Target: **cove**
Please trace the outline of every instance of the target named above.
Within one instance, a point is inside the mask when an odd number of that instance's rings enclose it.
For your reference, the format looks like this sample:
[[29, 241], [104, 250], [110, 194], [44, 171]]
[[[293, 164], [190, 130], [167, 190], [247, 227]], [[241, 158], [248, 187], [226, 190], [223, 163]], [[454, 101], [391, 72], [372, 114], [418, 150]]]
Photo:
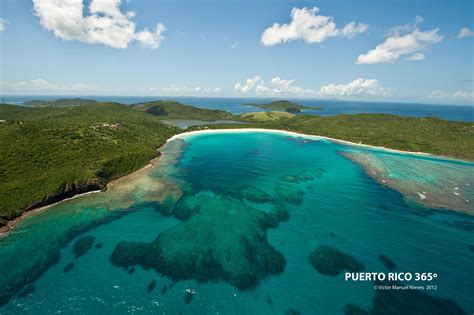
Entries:
[[[16, 225], [12, 232], [0, 238], [0, 290], [2, 314], [67, 312], [72, 313], [209, 313], [283, 313], [292, 309], [304, 314], [324, 313], [343, 314], [345, 305], [350, 304], [375, 313], [383, 313], [385, 307], [402, 307], [409, 312], [411, 305], [438, 306], [451, 313], [473, 312], [470, 294], [474, 281], [471, 262], [474, 254], [468, 247], [474, 243], [473, 231], [474, 221], [467, 211], [456, 211], [458, 204], [469, 211], [470, 202], [458, 203], [460, 196], [471, 197], [473, 164], [444, 159], [391, 152], [377, 149], [349, 146], [318, 137], [305, 137], [287, 133], [240, 131], [185, 134], [174, 138], [162, 149], [162, 156], [154, 166], [135, 177], [118, 183], [107, 192], [76, 198], [27, 217]], [[344, 282], [344, 272], [324, 274], [313, 267], [307, 257], [320, 247], [335, 249], [322, 252], [320, 264], [331, 264], [343, 253], [346, 260], [361, 262], [366, 272], [387, 272], [387, 267], [378, 259], [382, 253], [395, 261], [399, 272], [437, 272], [437, 291], [415, 294], [375, 292], [373, 282]], [[423, 202], [415, 192], [434, 192], [449, 186], [455, 202], [437, 208]], [[447, 178], [439, 173], [447, 169], [459, 169], [458, 175]], [[77, 255], [73, 249], [85, 240], [86, 250]], [[384, 183], [387, 175], [397, 183]], [[373, 169], [382, 169], [386, 172], [369, 173]], [[371, 158], [354, 159], [358, 155]]]

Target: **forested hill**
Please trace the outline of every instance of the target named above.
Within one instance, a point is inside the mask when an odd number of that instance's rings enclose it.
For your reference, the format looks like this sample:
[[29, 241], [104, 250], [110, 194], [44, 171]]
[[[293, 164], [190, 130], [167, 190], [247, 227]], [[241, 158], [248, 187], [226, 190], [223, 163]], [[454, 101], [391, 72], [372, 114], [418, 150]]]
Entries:
[[232, 119], [233, 115], [227, 111], [221, 110], [204, 109], [174, 101], [151, 101], [153, 102], [140, 103], [132, 105], [133, 108], [143, 111], [161, 118], [172, 119], [188, 119], [209, 120]]
[[164, 124], [156, 117], [123, 105], [111, 103], [96, 103], [98, 104], [67, 107], [24, 107], [0, 104], [0, 178], [0, 221], [11, 219], [21, 214], [24, 210], [59, 200], [74, 193], [103, 188], [108, 181], [134, 171], [145, 165], [157, 154], [156, 150], [170, 137], [181, 130]]

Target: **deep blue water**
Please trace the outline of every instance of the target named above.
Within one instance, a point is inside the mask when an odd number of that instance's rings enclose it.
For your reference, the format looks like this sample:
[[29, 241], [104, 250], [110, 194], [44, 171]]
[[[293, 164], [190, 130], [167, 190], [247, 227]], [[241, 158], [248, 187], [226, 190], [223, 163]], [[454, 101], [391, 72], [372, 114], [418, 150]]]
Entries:
[[[361, 102], [330, 100], [295, 99], [294, 101], [300, 104], [310, 106], [320, 106], [325, 108], [324, 110], [308, 111], [304, 113], [328, 116], [342, 114], [373, 113], [380, 113], [409, 116], [424, 117], [436, 117], [449, 120], [470, 121], [474, 121], [474, 106], [447, 105], [429, 104], [399, 103], [377, 102]], [[260, 111], [256, 108], [243, 105], [249, 103], [264, 103], [278, 99], [246, 98], [231, 98], [187, 97], [152, 97], [130, 96], [79, 96], [82, 98], [90, 98], [99, 101], [110, 101], [128, 104], [157, 100], [175, 100], [187, 104], [199, 107], [213, 109], [222, 109], [230, 112], [236, 114], [255, 111]], [[10, 103], [19, 104], [25, 101], [35, 99], [47, 100], [51, 99], [60, 98], [57, 96], [4, 96], [5, 102]]]
[[[372, 302], [377, 293], [372, 282], [346, 282], [343, 273], [334, 276], [321, 273], [310, 265], [308, 255], [320, 245], [332, 246], [358, 260], [368, 272], [388, 272], [377, 256], [383, 254], [393, 260], [399, 272], [435, 272], [438, 276], [433, 282], [420, 284], [435, 284], [438, 289], [423, 291], [431, 296], [450, 299], [470, 315], [473, 311], [474, 272], [472, 263], [474, 256], [473, 217], [449, 211], [436, 211], [407, 203], [401, 194], [376, 182], [359, 166], [338, 153], [353, 148], [315, 138], [301, 138], [265, 132], [193, 134], [168, 143], [158, 164], [151, 171], [122, 188], [65, 202], [22, 220], [12, 234], [0, 239], [0, 265], [4, 278], [0, 278], [0, 297], [8, 292], [8, 283], [20, 280], [32, 273], [37, 274], [30, 287], [12, 295], [10, 301], [0, 308], [0, 314], [50, 314], [58, 312], [70, 314], [117, 314], [136, 313], [157, 314], [284, 314], [289, 310], [296, 310], [303, 314], [342, 314], [345, 303], [352, 303], [366, 310], [374, 308]], [[439, 185], [443, 169], [462, 166], [462, 174], [473, 173], [474, 164], [363, 149], [367, 153], [379, 156], [388, 154], [395, 159], [416, 163], [418, 172], [407, 174], [394, 163], [393, 174], [408, 182], [425, 178], [426, 189]], [[241, 290], [221, 276], [212, 279], [220, 266], [241, 278], [249, 263], [251, 271], [259, 271], [259, 280]], [[102, 247], [93, 247], [77, 260], [73, 254], [74, 243], [83, 236], [92, 236]], [[268, 256], [268, 246], [281, 253], [285, 262], [283, 270], [272, 272], [269, 266], [259, 264], [267, 259], [277, 265], [276, 257]], [[400, 302], [388, 297], [378, 311], [382, 315], [391, 308], [400, 309]], [[276, 206], [290, 214], [288, 220], [268, 221]], [[460, 176], [450, 183], [464, 190], [473, 190], [465, 181], [473, 178]], [[243, 193], [245, 188], [257, 189], [269, 195], [259, 200]], [[409, 303], [410, 311], [420, 302], [408, 294], [400, 299]], [[117, 211], [107, 211], [121, 206], [126, 208], [123, 216], [111, 217]], [[192, 211], [189, 218], [175, 217], [178, 210]], [[188, 275], [198, 267], [205, 271], [197, 276]], [[123, 256], [118, 262], [111, 257], [118, 251]], [[75, 264], [69, 272], [64, 270], [71, 261]], [[427, 162], [428, 168], [419, 167]], [[161, 261], [170, 263], [154, 265]]]

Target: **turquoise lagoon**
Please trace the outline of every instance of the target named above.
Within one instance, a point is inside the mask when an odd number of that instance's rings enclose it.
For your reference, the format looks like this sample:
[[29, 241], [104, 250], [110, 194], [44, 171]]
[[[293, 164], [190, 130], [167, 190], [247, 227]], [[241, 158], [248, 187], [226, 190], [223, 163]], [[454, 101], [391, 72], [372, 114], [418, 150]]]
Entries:
[[[282, 133], [246, 131], [242, 132], [196, 133], [178, 137], [168, 142], [158, 163], [138, 176], [116, 184], [108, 192], [76, 198], [31, 215], [20, 221], [10, 233], [0, 238], [0, 314], [7, 314], [98, 313], [231, 314], [343, 314], [347, 303], [377, 314], [416, 313], [472, 313], [474, 284], [474, 221], [469, 197], [473, 195], [474, 165], [466, 162], [391, 152], [385, 150], [344, 145], [316, 137], [304, 137]], [[373, 289], [378, 283], [344, 281], [344, 269], [387, 273], [393, 267], [380, 259], [381, 254], [395, 263], [397, 272], [433, 272], [439, 276], [429, 284], [436, 285], [436, 290], [381, 291]], [[446, 193], [439, 208], [435, 197], [429, 208], [421, 195], [428, 199], [437, 192]], [[454, 211], [446, 209], [452, 196]], [[320, 259], [313, 266], [310, 257]], [[318, 248], [319, 255], [309, 255]]]

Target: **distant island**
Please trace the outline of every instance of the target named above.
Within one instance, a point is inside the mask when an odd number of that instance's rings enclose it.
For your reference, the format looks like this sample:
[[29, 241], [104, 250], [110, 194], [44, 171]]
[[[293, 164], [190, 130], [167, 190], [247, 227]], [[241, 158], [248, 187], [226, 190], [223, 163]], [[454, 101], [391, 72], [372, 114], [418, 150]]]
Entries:
[[[2, 177], [0, 184], [0, 228], [26, 211], [56, 202], [83, 192], [106, 189], [107, 182], [138, 170], [160, 153], [156, 150], [174, 135], [187, 131], [203, 129], [248, 128], [278, 129], [312, 135], [319, 135], [352, 142], [414, 152], [422, 152], [474, 161], [474, 123], [442, 120], [437, 118], [407, 117], [383, 114], [365, 114], [326, 116], [292, 114], [286, 110], [291, 102], [283, 101], [261, 105], [268, 109], [276, 107], [279, 111], [254, 112], [237, 115], [221, 110], [204, 109], [172, 101], [156, 101], [131, 105], [75, 99], [63, 99], [54, 101], [40, 101], [50, 105], [28, 107], [5, 104], [0, 104], [0, 173]], [[201, 119], [203, 125], [182, 129], [165, 124], [162, 119]], [[217, 120], [225, 120], [222, 124], [213, 125], [205, 123]], [[307, 108], [298, 104], [297, 109]], [[239, 124], [229, 124], [238, 120]]]
[[88, 105], [95, 104], [98, 102], [96, 101], [91, 99], [71, 98], [60, 98], [62, 99], [48, 100], [33, 100], [27, 101], [23, 103], [25, 106], [36, 107], [44, 107], [48, 106], [63, 107], [75, 106]]
[[279, 101], [275, 101], [268, 103], [261, 104], [255, 103], [247, 103], [243, 105], [264, 109], [266, 110], [283, 111], [290, 113], [299, 113], [303, 111], [301, 110], [322, 110], [325, 108], [321, 107], [310, 107], [301, 105], [297, 103], [291, 102], [287, 100], [277, 100]]

